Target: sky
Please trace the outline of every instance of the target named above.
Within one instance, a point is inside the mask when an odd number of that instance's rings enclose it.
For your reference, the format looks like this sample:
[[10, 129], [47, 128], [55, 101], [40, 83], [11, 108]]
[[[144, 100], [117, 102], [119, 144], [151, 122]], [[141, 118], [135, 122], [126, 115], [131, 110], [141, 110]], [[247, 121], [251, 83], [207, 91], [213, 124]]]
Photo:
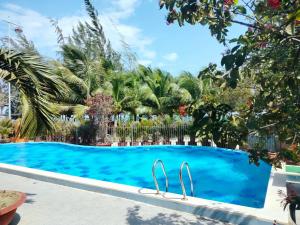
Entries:
[[[208, 28], [200, 25], [192, 26], [188, 24], [181, 28], [176, 24], [167, 25], [165, 20], [166, 14], [166, 10], [159, 10], [158, 0], [92, 0], [92, 2], [99, 13], [100, 21], [104, 28], [105, 33], [107, 37], [111, 42], [114, 49], [120, 52], [124, 51], [122, 40], [126, 42], [137, 57], [138, 63], [155, 68], [158, 67], [171, 73], [176, 76], [185, 70], [197, 75], [199, 71], [210, 63], [215, 63], [219, 64], [222, 54], [226, 48], [212, 37]], [[36, 0], [0, 0], [0, 37], [7, 36], [8, 34], [13, 35], [14, 31], [14, 26], [9, 27], [3, 20], [7, 20], [12, 22], [21, 26], [24, 33], [28, 38], [34, 42], [36, 46], [43, 55], [53, 58], [59, 58], [58, 47], [56, 40], [56, 35], [53, 27], [50, 22], [50, 19], [56, 19], [63, 31], [64, 37], [70, 35], [73, 27], [80, 21], [88, 21], [88, 17], [86, 13], [83, 0], [50, 0], [46, 1]], [[243, 32], [243, 28], [234, 25], [230, 32], [230, 36], [235, 36]]]

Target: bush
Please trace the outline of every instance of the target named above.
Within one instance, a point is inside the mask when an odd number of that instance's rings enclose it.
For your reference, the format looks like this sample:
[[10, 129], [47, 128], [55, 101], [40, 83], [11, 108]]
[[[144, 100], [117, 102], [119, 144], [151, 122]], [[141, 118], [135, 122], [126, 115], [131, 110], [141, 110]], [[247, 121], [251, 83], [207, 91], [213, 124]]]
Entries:
[[12, 120], [8, 119], [1, 119], [0, 122], [0, 140], [2, 141], [6, 139], [11, 135], [14, 133], [14, 126]]

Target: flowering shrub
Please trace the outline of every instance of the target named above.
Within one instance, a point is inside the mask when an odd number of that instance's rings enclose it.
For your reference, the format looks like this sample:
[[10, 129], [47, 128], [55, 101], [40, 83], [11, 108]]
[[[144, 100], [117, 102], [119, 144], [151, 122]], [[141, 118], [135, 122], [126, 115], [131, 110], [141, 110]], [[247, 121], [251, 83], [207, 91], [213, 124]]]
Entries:
[[89, 108], [87, 112], [90, 117], [94, 118], [98, 117], [99, 120], [104, 117], [106, 119], [112, 112], [112, 105], [113, 101], [111, 96], [107, 96], [102, 94], [97, 94], [93, 97], [91, 97], [87, 99], [86, 104]]
[[96, 94], [96, 95], [87, 99], [86, 103], [89, 108], [87, 112], [89, 116], [91, 121], [91, 125], [95, 126], [97, 128], [96, 137], [96, 142], [99, 140], [103, 142], [105, 142], [107, 125], [109, 121], [109, 117], [112, 113], [113, 100], [111, 96], [109, 96], [102, 94]]

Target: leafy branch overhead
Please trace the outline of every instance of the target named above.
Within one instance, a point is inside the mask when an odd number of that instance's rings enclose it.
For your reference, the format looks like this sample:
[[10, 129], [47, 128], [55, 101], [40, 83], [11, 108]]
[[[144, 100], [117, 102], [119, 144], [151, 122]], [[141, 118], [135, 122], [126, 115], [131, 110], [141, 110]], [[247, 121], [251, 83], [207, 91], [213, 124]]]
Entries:
[[[169, 25], [176, 21], [182, 27], [185, 23], [207, 25], [210, 30], [212, 35], [220, 42], [226, 45], [231, 45], [236, 44], [236, 46], [226, 53], [221, 62], [229, 72], [228, 81], [232, 87], [236, 86], [239, 75], [239, 68], [246, 63], [247, 59], [254, 54], [260, 53], [264, 53], [260, 59], [262, 60], [266, 57], [273, 57], [279, 49], [294, 47], [295, 51], [293, 54], [294, 63], [299, 62], [299, 54], [300, 32], [299, 26], [300, 22], [300, 4], [298, 0], [204, 0], [160, 0], [160, 8], [165, 8], [168, 12], [166, 20]], [[238, 24], [248, 28], [246, 32], [238, 37], [228, 40], [227, 38], [230, 27], [234, 24]], [[274, 57], [274, 61], [281, 61], [281, 59]]]
[[[215, 69], [210, 65], [205, 72], [221, 82], [224, 78], [226, 87], [238, 88], [242, 80], [249, 79], [254, 81], [249, 87], [253, 93], [253, 97], [249, 98], [249, 107], [243, 114], [248, 129], [259, 134], [276, 134], [283, 142], [295, 144], [300, 142], [299, 126], [300, 107], [300, 0], [160, 0], [159, 6], [167, 11], [167, 25], [172, 25], [176, 20], [180, 27], [187, 23], [194, 25], [199, 24], [208, 27], [212, 35], [227, 48], [220, 63], [224, 68], [226, 72], [217, 74]], [[234, 24], [243, 27], [241, 34], [229, 39], [229, 30]]]

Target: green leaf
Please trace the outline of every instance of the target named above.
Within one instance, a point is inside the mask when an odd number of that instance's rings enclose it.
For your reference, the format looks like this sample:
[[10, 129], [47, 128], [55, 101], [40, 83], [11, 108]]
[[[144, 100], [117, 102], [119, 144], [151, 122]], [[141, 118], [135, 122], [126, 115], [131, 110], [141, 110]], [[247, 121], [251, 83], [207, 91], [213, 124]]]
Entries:
[[239, 6], [241, 5], [237, 6], [236, 7], [236, 8], [238, 12], [245, 15], [246, 13], [247, 15], [247, 11], [245, 7], [243, 6]]
[[239, 70], [236, 68], [235, 68], [231, 71], [229, 81], [229, 86], [232, 88], [236, 88], [237, 86], [239, 75]]
[[167, 9], [170, 11], [172, 11], [175, 5], [176, 1], [177, 0], [169, 0], [166, 5]]
[[236, 46], [231, 49], [231, 53], [234, 53], [238, 48], [239, 50], [240, 45], [238, 45]]
[[243, 65], [245, 61], [245, 55], [242, 54], [238, 54], [236, 58], [236, 62], [235, 63], [237, 67], [239, 67]]
[[233, 67], [234, 61], [234, 56], [232, 55], [227, 55], [223, 57], [221, 61], [221, 65], [224, 66], [225, 64], [225, 69], [228, 70], [229, 70]]
[[229, 43], [233, 43], [238, 41], [240, 39], [236, 38], [232, 38], [234, 39], [229, 40]]
[[287, 25], [285, 30], [288, 34], [293, 35], [295, 32], [295, 27], [293, 23], [289, 24], [288, 27]]

